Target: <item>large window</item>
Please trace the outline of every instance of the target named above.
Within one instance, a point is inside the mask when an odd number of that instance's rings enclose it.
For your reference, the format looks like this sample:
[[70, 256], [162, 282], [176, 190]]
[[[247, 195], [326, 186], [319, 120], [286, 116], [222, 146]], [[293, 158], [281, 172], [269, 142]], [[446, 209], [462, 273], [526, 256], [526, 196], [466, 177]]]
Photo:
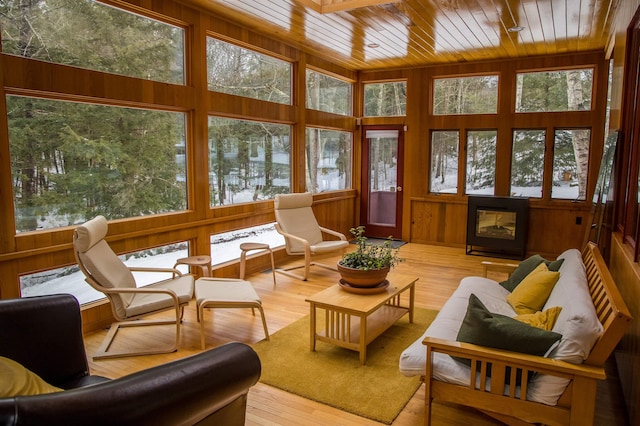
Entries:
[[307, 128], [305, 149], [306, 155], [306, 190], [314, 193], [351, 188], [352, 171], [351, 162], [352, 133], [348, 132], [334, 131], [315, 128]]
[[277, 193], [289, 193], [291, 188], [290, 163], [290, 137], [291, 129], [289, 125], [210, 117], [209, 122], [209, 156], [210, 200], [211, 206], [234, 204], [268, 199], [272, 199]]
[[431, 163], [430, 184], [429, 191], [433, 193], [457, 193], [458, 181], [458, 161], [459, 131], [434, 131], [431, 135]]
[[496, 151], [497, 131], [484, 130], [480, 131], [467, 131], [467, 143], [466, 147], [467, 151], [466, 174], [466, 194], [473, 194], [494, 195], [496, 164]]
[[180, 28], [93, 1], [77, 0], [50, 0], [30, 1], [8, 0], [0, 3], [0, 27], [2, 31], [2, 49], [4, 53], [66, 65], [175, 84], [184, 84], [184, 30]]
[[512, 156], [511, 167], [511, 185], [510, 196], [523, 197], [541, 198], [543, 187], [544, 159], [546, 130], [516, 130], [513, 134]]
[[433, 111], [434, 115], [470, 114], [494, 114], [497, 112], [498, 90], [498, 75], [449, 78], [440, 78], [434, 80]]
[[352, 84], [346, 82], [312, 70], [306, 69], [306, 108], [343, 115], [352, 115]]
[[284, 104], [291, 104], [291, 85], [292, 77], [291, 64], [281, 60], [207, 36], [207, 76], [209, 89], [213, 91]]
[[593, 69], [584, 69], [549, 71], [524, 73], [517, 74], [516, 85], [516, 103], [515, 108], [516, 112], [548, 112], [571, 111], [585, 111], [591, 109], [591, 101], [593, 82]]
[[16, 223], [17, 232], [78, 224], [101, 214], [110, 219], [133, 217], [183, 210], [187, 207], [185, 152], [185, 115], [181, 113], [145, 110], [13, 96], [6, 96]]
[[406, 116], [406, 100], [407, 96], [406, 89], [406, 82], [401, 81], [397, 82], [369, 83], [364, 85], [364, 117], [395, 116]]
[[590, 130], [586, 129], [565, 129], [555, 131], [554, 146], [553, 177], [553, 184], [551, 194], [552, 198], [579, 200], [586, 200], [586, 195], [589, 157], [590, 135]]

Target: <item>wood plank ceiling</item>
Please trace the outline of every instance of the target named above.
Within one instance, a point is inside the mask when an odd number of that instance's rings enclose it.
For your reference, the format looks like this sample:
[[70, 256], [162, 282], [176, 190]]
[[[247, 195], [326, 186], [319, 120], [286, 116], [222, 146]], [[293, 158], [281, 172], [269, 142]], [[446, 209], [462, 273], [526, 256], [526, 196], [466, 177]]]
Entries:
[[[609, 41], [614, 11], [621, 0], [410, 0], [392, 1], [370, 0], [180, 0], [184, 3], [199, 7], [256, 31], [282, 40], [303, 50], [353, 70], [362, 70], [422, 66], [431, 64], [486, 60], [606, 49]], [[520, 31], [513, 31], [514, 27], [522, 27]]]

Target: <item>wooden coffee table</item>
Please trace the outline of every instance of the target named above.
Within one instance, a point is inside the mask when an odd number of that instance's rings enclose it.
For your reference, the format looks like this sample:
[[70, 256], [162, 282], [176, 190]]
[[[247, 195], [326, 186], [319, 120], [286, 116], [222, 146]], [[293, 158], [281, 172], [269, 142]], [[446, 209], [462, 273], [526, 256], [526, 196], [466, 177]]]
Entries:
[[[373, 294], [354, 294], [346, 291], [337, 284], [306, 299], [310, 304], [310, 341], [311, 351], [315, 351], [316, 341], [324, 341], [345, 348], [359, 352], [361, 365], [366, 363], [366, 349], [367, 345], [389, 328], [400, 318], [408, 313], [410, 322], [413, 322], [416, 277], [392, 272], [387, 278], [390, 283], [384, 292]], [[325, 314], [324, 328], [317, 329], [317, 310], [323, 310]], [[407, 291], [409, 292], [408, 303], [404, 299], [404, 306], [401, 295]]]

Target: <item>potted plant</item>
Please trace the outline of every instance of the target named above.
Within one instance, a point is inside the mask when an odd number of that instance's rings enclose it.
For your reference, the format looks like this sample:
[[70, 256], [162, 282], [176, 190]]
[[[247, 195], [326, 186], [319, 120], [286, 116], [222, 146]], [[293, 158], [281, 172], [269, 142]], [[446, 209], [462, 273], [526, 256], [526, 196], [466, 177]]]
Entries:
[[364, 234], [364, 225], [349, 229], [351, 233], [355, 238], [356, 250], [345, 254], [338, 262], [337, 266], [344, 282], [355, 287], [376, 287], [385, 281], [387, 275], [391, 268], [404, 260], [399, 257], [399, 248], [392, 247], [392, 238], [390, 237], [381, 245], [370, 244]]

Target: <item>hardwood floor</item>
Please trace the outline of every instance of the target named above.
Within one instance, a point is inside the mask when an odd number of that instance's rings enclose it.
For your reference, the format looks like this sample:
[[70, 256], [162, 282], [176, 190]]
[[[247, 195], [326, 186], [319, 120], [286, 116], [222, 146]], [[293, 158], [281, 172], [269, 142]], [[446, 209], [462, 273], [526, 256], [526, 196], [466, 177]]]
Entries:
[[[401, 257], [407, 259], [396, 268], [419, 277], [416, 287], [416, 307], [439, 309], [455, 289], [462, 277], [482, 274], [481, 261], [489, 257], [466, 255], [464, 249], [416, 244], [407, 244], [401, 248]], [[246, 425], [376, 425], [372, 421], [259, 383], [249, 391]], [[308, 314], [309, 308], [305, 298], [335, 283], [337, 273], [320, 268], [312, 268], [312, 276], [305, 282], [277, 274], [277, 284], [274, 288], [270, 271], [260, 272], [247, 276], [261, 296], [270, 333], [274, 333], [285, 326]], [[106, 334], [106, 330], [89, 334], [84, 339], [92, 373], [114, 378], [199, 352], [200, 348], [199, 325], [196, 321], [195, 303], [193, 300], [185, 312], [179, 350], [174, 353], [93, 362], [90, 358]], [[234, 340], [251, 344], [264, 338], [260, 317], [251, 315], [249, 310], [233, 309], [205, 313], [207, 349]], [[608, 369], [609, 379], [599, 386], [595, 425], [622, 426], [627, 425], [614, 365]], [[479, 412], [463, 407], [435, 403], [432, 418], [433, 425], [460, 426], [472, 425], [485, 426], [502, 424]], [[143, 331], [125, 330], [116, 340], [116, 344], [131, 346], [172, 339], [172, 327], [157, 327]], [[397, 426], [419, 425], [424, 423], [424, 386], [421, 386], [393, 424]], [[326, 257], [325, 263], [337, 261], [338, 256]]]

